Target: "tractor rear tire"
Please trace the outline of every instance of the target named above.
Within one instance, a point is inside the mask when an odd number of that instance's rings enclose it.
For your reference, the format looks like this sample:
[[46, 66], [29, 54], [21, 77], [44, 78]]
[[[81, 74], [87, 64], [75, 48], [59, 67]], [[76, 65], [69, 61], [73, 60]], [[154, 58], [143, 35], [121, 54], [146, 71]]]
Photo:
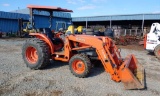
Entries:
[[70, 60], [69, 63], [69, 67], [71, 71], [71, 73], [77, 77], [82, 78], [86, 77], [86, 75], [87, 77], [91, 70], [92, 65], [91, 67], [91, 62], [87, 55], [83, 54], [76, 54], [78, 55], [74, 55]]
[[25, 42], [22, 48], [22, 57], [27, 67], [31, 68], [32, 69], [41, 69], [45, 67], [50, 63], [50, 58], [51, 54], [50, 56], [50, 51], [48, 46], [45, 42], [41, 40], [36, 38], [32, 38], [32, 39], [25, 40], [27, 41]]
[[155, 48], [154, 53], [159, 60], [160, 60], [160, 45], [159, 45]]

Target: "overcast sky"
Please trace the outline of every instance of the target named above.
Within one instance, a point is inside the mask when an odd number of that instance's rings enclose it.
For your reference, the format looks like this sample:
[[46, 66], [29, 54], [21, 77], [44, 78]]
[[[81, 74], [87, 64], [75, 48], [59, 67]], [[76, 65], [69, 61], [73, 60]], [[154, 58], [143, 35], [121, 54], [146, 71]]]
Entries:
[[148, 13], [160, 13], [160, 0], [0, 0], [0, 11], [10, 11], [20, 9], [25, 9], [28, 4], [39, 5], [52, 6], [56, 6], [73, 10], [72, 17], [92, 16], [110, 15], [125, 14], [131, 14]]

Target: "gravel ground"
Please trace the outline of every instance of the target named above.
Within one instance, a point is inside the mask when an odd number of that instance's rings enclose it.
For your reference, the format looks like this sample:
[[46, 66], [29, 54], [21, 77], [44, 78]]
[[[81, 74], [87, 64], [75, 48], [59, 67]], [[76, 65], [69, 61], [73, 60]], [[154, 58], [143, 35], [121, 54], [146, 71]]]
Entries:
[[72, 75], [69, 69], [69, 67], [67, 63], [57, 62], [52, 62], [46, 69], [42, 70], [31, 70], [25, 66], [25, 65], [22, 59], [21, 52], [21, 47], [24, 41], [23, 39], [0, 39], [0, 96], [9, 96], [7, 95], [14, 96], [160, 96], [160, 71], [159, 73], [160, 67], [160, 62], [153, 54], [149, 54], [144, 50], [137, 49], [137, 46], [131, 46], [130, 48], [124, 47], [123, 48], [121, 53], [123, 58], [129, 54], [135, 54], [135, 55], [140, 63], [145, 67], [146, 73], [146, 84], [147, 88], [144, 90], [124, 90], [123, 88], [123, 84], [121, 83], [117, 83], [111, 80], [109, 74], [105, 72], [103, 67], [101, 66], [97, 66], [93, 68], [91, 73], [89, 77], [85, 78], [78, 78]]

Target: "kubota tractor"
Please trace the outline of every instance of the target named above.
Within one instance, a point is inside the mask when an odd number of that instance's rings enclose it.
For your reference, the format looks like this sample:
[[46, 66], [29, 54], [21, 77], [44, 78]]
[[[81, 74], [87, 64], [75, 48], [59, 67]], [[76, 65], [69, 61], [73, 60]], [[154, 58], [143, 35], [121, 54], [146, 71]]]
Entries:
[[[28, 39], [23, 45], [22, 51], [22, 55], [25, 63], [29, 68], [34, 69], [41, 69], [50, 64], [50, 59], [57, 60], [65, 62], [69, 62], [69, 66], [71, 73], [77, 77], [82, 78], [88, 76], [91, 70], [92, 66], [92, 60], [95, 59], [100, 61], [103, 65], [106, 72], [110, 74], [111, 79], [115, 81], [116, 82], [123, 82], [125, 86], [125, 89], [143, 89], [144, 87], [144, 69], [138, 62], [134, 55], [129, 55], [123, 60], [118, 49], [109, 37], [98, 36], [80, 35], [69, 34], [65, 37], [65, 41], [60, 38], [56, 37], [56, 38], [51, 36], [52, 32], [49, 28], [43, 28], [43, 32], [34, 33], [30, 33], [30, 35], [35, 38], [32, 38]], [[28, 6], [28, 8], [35, 9], [44, 10], [51, 11], [57, 10], [55, 11], [71, 12], [71, 10], [64, 9], [57, 7], [35, 6]]]

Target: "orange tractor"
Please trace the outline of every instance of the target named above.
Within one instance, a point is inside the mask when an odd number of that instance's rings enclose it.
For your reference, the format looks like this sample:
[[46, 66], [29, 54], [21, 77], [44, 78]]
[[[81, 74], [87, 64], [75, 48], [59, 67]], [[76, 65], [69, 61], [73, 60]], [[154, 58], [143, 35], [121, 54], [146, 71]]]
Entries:
[[[125, 89], [142, 89], [145, 87], [144, 84], [144, 69], [138, 62], [134, 55], [129, 55], [124, 59], [121, 58], [120, 52], [113, 42], [110, 38], [101, 36], [79, 35], [69, 34], [65, 36], [65, 40], [64, 40], [59, 37], [53, 37], [49, 34], [53, 34], [49, 28], [43, 28], [43, 32], [34, 33], [30, 33], [31, 36], [36, 38], [31, 38], [27, 40], [26, 41], [23, 46], [22, 50], [22, 54], [24, 61], [29, 68], [34, 69], [41, 69], [50, 64], [50, 59], [57, 60], [65, 62], [69, 62], [69, 66], [71, 73], [77, 77], [82, 78], [88, 76], [91, 70], [93, 62], [92, 63], [93, 59], [100, 60], [103, 65], [106, 72], [110, 74], [111, 79], [116, 82], [123, 82], [125, 87]], [[70, 10], [64, 9], [57, 7], [35, 6], [28, 6], [28, 8], [33, 9], [46, 10], [50, 12], [55, 10], [58, 11], [69, 12], [73, 12]]]

